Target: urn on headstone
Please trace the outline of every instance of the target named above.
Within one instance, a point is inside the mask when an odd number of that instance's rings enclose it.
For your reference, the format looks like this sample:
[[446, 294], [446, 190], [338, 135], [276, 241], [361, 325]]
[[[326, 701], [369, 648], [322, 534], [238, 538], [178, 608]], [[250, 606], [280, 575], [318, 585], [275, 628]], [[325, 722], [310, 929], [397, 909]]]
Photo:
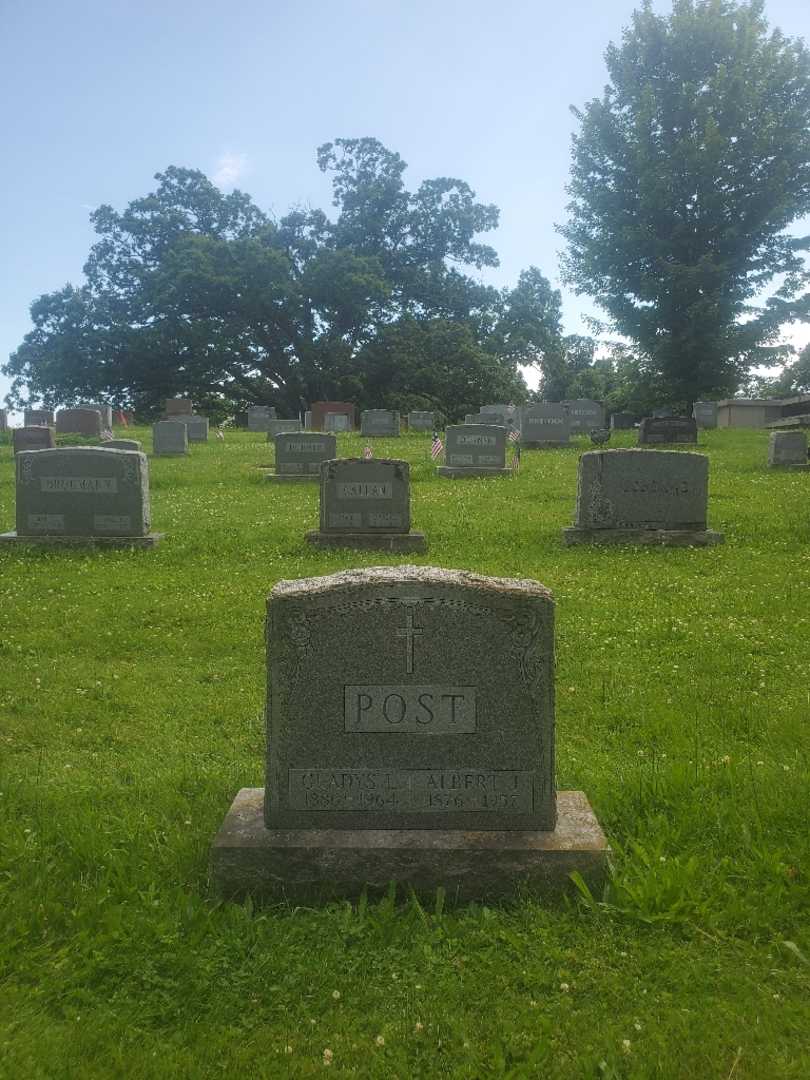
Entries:
[[409, 465], [405, 460], [345, 458], [326, 461], [321, 464], [320, 479], [320, 528], [307, 533], [307, 542], [321, 548], [345, 547], [349, 548], [392, 551], [423, 551], [427, 549], [424, 533], [410, 531], [410, 492]]
[[275, 437], [275, 472], [266, 473], [266, 480], [281, 483], [302, 482], [319, 482], [321, 462], [337, 457], [336, 438], [333, 434], [299, 431], [278, 433]]
[[643, 451], [636, 448], [585, 452], [579, 462], [575, 525], [563, 531], [565, 543], [628, 543], [673, 546], [706, 546], [724, 542], [722, 534], [707, 529], [708, 483], [708, 458], [704, 455], [671, 451]]
[[445, 464], [436, 468], [439, 476], [453, 478], [507, 476], [512, 474], [506, 466], [506, 448], [507, 430], [504, 426], [487, 424], [448, 425], [445, 435]]
[[91, 447], [67, 447], [33, 451], [21, 451], [16, 457], [16, 533], [3, 534], [2, 541], [60, 545], [103, 544], [109, 546], [153, 546], [161, 536], [151, 532], [147, 458], [142, 453]]
[[584, 793], [555, 791], [553, 599], [536, 581], [481, 577], [467, 572], [408, 566], [373, 568], [277, 584], [268, 599], [267, 637], [268, 674], [266, 788], [240, 790], [211, 849], [212, 879], [225, 895], [355, 895], [367, 887], [384, 890], [393, 879], [426, 893], [442, 886], [460, 901], [514, 895], [523, 887], [554, 893], [570, 888], [570, 873], [576, 869], [594, 886], [603, 878], [608, 848]]

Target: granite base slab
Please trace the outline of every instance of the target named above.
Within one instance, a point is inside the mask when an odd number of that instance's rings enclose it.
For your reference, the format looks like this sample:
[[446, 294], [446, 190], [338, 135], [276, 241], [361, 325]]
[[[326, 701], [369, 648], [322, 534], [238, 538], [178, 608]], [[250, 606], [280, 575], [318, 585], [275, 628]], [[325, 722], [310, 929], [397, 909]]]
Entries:
[[320, 479], [319, 474], [281, 474], [274, 472], [268, 472], [264, 477], [265, 480], [277, 483], [318, 483]]
[[779, 471], [799, 471], [801, 472], [810, 470], [810, 462], [806, 463], [789, 463], [785, 464], [781, 463], [776, 463], [769, 465], [769, 468]]
[[353, 898], [366, 889], [373, 893], [385, 891], [392, 880], [421, 894], [435, 894], [436, 887], [444, 887], [450, 900], [512, 899], [523, 890], [548, 897], [558, 896], [571, 888], [570, 874], [577, 870], [592, 889], [598, 889], [606, 874], [610, 847], [583, 791], [557, 792], [557, 826], [552, 831], [372, 830], [274, 830], [265, 828], [263, 814], [264, 788], [243, 788], [237, 795], [211, 847], [209, 867], [212, 885], [218, 894], [233, 899], [248, 895], [269, 899]]
[[512, 475], [512, 470], [508, 468], [466, 467], [438, 466], [436, 471], [439, 476], [447, 478], [494, 477], [503, 477]]
[[724, 534], [711, 530], [593, 529], [571, 527], [563, 530], [563, 537], [565, 545], [590, 544], [630, 544], [652, 546], [671, 546], [675, 547], [692, 546], [712, 546], [724, 543]]
[[16, 531], [0, 534], [0, 544], [61, 548], [66, 547], [99, 547], [119, 549], [124, 548], [153, 548], [164, 538], [165, 534], [153, 532], [141, 537], [67, 536], [19, 536]]
[[397, 533], [325, 533], [318, 530], [312, 530], [306, 533], [306, 539], [309, 544], [320, 549], [346, 549], [383, 551], [400, 553], [428, 551], [425, 534], [421, 532]]

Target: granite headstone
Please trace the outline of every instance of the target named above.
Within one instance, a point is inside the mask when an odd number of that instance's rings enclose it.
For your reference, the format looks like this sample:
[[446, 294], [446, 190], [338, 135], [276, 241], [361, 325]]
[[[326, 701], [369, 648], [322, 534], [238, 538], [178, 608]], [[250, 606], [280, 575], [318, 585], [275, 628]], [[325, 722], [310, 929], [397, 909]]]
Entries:
[[808, 441], [806, 433], [801, 429], [791, 431], [772, 431], [769, 437], [768, 454], [768, 466], [788, 468], [795, 470], [805, 470], [810, 469], [808, 462]]
[[525, 448], [533, 449], [550, 448], [568, 445], [571, 429], [571, 421], [566, 407], [560, 403], [536, 403], [522, 407], [520, 416], [521, 445]]
[[610, 420], [610, 426], [611, 430], [626, 430], [633, 429], [635, 425], [635, 419], [634, 414], [627, 412], [623, 412], [619, 411], [612, 414]]
[[24, 424], [26, 427], [31, 426], [54, 426], [55, 422], [54, 414], [52, 410], [42, 409], [26, 409], [24, 412]]
[[276, 408], [269, 406], [250, 406], [247, 410], [247, 426], [249, 431], [254, 432], [268, 432], [268, 421], [276, 418]]
[[102, 430], [102, 416], [99, 410], [95, 408], [72, 408], [60, 410], [56, 414], [56, 433], [61, 434], [77, 434], [89, 437], [100, 437]]
[[[356, 412], [354, 403], [334, 401], [319, 401], [312, 404], [311, 410], [312, 414], [312, 429], [319, 431], [346, 431], [354, 429]], [[327, 426], [326, 421], [327, 414], [346, 416], [346, 420], [339, 427], [337, 421], [331, 421], [331, 426]]]
[[301, 423], [299, 419], [282, 419], [274, 418], [267, 421], [267, 442], [274, 442], [277, 434], [284, 433], [301, 432]]
[[571, 434], [576, 435], [586, 434], [590, 431], [596, 429], [603, 429], [605, 425], [605, 415], [603, 406], [597, 402], [590, 399], [579, 399], [565, 400], [560, 403], [567, 408]]
[[482, 424], [448, 425], [445, 435], [445, 464], [436, 468], [439, 476], [454, 478], [502, 476], [512, 475], [506, 465], [506, 448], [507, 430], [503, 425]]
[[193, 404], [191, 399], [180, 397], [175, 398], [166, 399], [164, 403], [164, 416], [171, 417], [193, 414]]
[[400, 437], [400, 412], [380, 408], [361, 411], [361, 435], [365, 437]]
[[319, 482], [320, 478], [321, 462], [337, 457], [336, 438], [333, 434], [299, 431], [297, 432], [280, 432], [275, 437], [275, 472], [267, 473], [267, 479], [276, 482], [298, 482], [302, 481]]
[[693, 416], [698, 427], [702, 429], [713, 429], [718, 427], [718, 404], [714, 401], [696, 401], [693, 406]]
[[432, 432], [434, 429], [434, 413], [431, 411], [416, 410], [408, 413], [408, 431]]
[[643, 419], [639, 427], [638, 446], [654, 445], [697, 444], [697, 425], [694, 418], [680, 417], [660, 417], [652, 416]]
[[179, 420], [163, 420], [154, 424], [152, 429], [153, 439], [153, 453], [158, 456], [179, 456], [188, 454], [188, 432], [186, 424]]
[[15, 455], [24, 450], [34, 450], [47, 449], [55, 447], [55, 438], [53, 428], [45, 426], [27, 426], [12, 430], [12, 439], [13, 451]]

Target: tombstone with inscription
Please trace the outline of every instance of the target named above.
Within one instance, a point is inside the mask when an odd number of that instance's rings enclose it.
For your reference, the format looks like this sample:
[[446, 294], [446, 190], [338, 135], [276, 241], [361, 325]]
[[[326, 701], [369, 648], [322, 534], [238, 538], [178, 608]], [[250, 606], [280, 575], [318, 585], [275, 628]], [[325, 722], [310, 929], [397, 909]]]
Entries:
[[518, 407], [506, 404], [488, 404], [480, 407], [477, 420], [474, 422], [496, 424], [508, 427], [511, 425], [517, 426], [518, 420]]
[[808, 461], [808, 442], [806, 432], [800, 431], [774, 431], [769, 435], [768, 458], [768, 466], [796, 470], [806, 470], [810, 469]]
[[179, 456], [188, 454], [188, 435], [187, 426], [179, 420], [163, 420], [154, 424], [152, 429], [153, 439], [153, 453], [157, 456]]
[[333, 434], [299, 431], [295, 432], [280, 432], [275, 437], [275, 471], [265, 475], [267, 480], [281, 483], [300, 482], [318, 482], [320, 478], [321, 462], [337, 457], [336, 438]]
[[713, 429], [718, 427], [718, 404], [714, 401], [696, 401], [693, 406], [693, 416], [698, 427], [704, 429]]
[[141, 442], [137, 440], [124, 438], [122, 439], [116, 439], [108, 440], [102, 444], [104, 449], [115, 449], [141, 452], [142, 448]]
[[266, 632], [268, 675], [266, 787], [240, 789], [212, 846], [209, 866], [216, 891], [227, 896], [326, 898], [386, 889], [393, 880], [430, 895], [440, 886], [459, 901], [515, 897], [522, 889], [553, 896], [571, 888], [571, 872], [578, 871], [593, 889], [603, 882], [609, 848], [583, 791], [555, 791], [554, 662], [553, 598], [537, 581], [496, 578], [431, 567], [402, 566], [352, 570], [324, 577], [278, 582], [268, 599]]
[[701, 454], [672, 451], [646, 451], [634, 448], [587, 452], [580, 458], [574, 527], [563, 530], [565, 544], [594, 543], [625, 543], [672, 546], [707, 546], [724, 542], [723, 535], [707, 528], [709, 458]]
[[482, 424], [448, 425], [445, 436], [445, 464], [436, 468], [439, 476], [453, 478], [507, 476], [512, 474], [506, 466], [506, 446], [507, 430], [503, 425]]
[[561, 404], [567, 408], [568, 412], [571, 435], [578, 435], [586, 434], [593, 429], [603, 429], [605, 425], [605, 413], [602, 405], [590, 399], [574, 399], [562, 401]]
[[632, 413], [619, 411], [612, 414], [610, 420], [610, 426], [611, 430], [629, 430], [634, 428], [635, 424], [635, 418]]
[[398, 411], [382, 409], [371, 409], [361, 411], [361, 435], [365, 437], [400, 437], [400, 415]]
[[322, 548], [348, 548], [397, 552], [426, 551], [425, 533], [410, 531], [410, 494], [409, 465], [405, 460], [344, 458], [326, 461], [321, 464], [320, 479], [320, 528], [307, 533], [306, 539], [310, 544]]
[[281, 433], [301, 432], [301, 423], [299, 419], [279, 419], [275, 418], [268, 420], [267, 426], [267, 442], [274, 442], [277, 435]]
[[[333, 401], [318, 401], [313, 404], [311, 409], [312, 415], [312, 429], [318, 431], [350, 431], [354, 429], [356, 412], [354, 403]], [[337, 416], [345, 417], [340, 421], [333, 419]], [[327, 415], [333, 418], [327, 423]]]
[[640, 423], [638, 438], [638, 446], [650, 445], [697, 444], [697, 425], [694, 418], [680, 417], [659, 417], [654, 416], [644, 418]]
[[254, 432], [262, 432], [264, 433], [268, 431], [268, 422], [276, 418], [276, 408], [268, 406], [250, 406], [247, 410], [247, 426], [249, 431]]
[[24, 424], [26, 427], [33, 426], [53, 426], [55, 422], [54, 411], [43, 409], [26, 409], [24, 412]]
[[431, 411], [415, 410], [408, 413], [408, 431], [433, 432], [435, 425], [435, 414]]
[[551, 448], [568, 446], [571, 429], [571, 421], [566, 408], [560, 403], [536, 403], [522, 407], [520, 415], [521, 444], [523, 448], [534, 449]]
[[102, 430], [102, 416], [98, 409], [92, 408], [72, 408], [57, 411], [55, 421], [57, 434], [77, 434], [89, 437], [100, 437]]
[[152, 546], [162, 537], [151, 531], [148, 468], [146, 456], [137, 452], [90, 447], [66, 447], [51, 449], [19, 452], [16, 459], [16, 532], [3, 534], [0, 538], [3, 542], [54, 545]]
[[13, 451], [15, 455], [24, 450], [34, 450], [47, 449], [55, 447], [54, 431], [51, 427], [43, 426], [27, 426], [12, 430], [12, 439]]
[[164, 403], [164, 414], [167, 418], [172, 417], [193, 414], [193, 404], [191, 399], [179, 397], [175, 398], [166, 399]]

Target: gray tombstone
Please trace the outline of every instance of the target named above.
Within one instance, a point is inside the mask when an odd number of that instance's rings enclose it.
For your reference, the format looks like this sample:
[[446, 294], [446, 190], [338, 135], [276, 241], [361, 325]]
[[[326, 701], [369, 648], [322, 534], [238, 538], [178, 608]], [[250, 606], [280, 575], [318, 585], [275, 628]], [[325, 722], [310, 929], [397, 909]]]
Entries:
[[361, 435], [365, 437], [400, 437], [400, 415], [398, 411], [379, 409], [361, 411]]
[[590, 399], [573, 399], [560, 402], [568, 411], [571, 434], [576, 435], [586, 434], [595, 429], [603, 429], [605, 425], [605, 413], [602, 405]]
[[179, 414], [172, 418], [174, 422], [183, 423], [187, 429], [187, 437], [189, 443], [202, 443], [208, 441], [209, 433], [209, 418], [193, 414]]
[[114, 439], [106, 441], [102, 444], [104, 449], [114, 449], [142, 452], [142, 445], [140, 441], [132, 439]]
[[635, 418], [632, 413], [619, 411], [612, 414], [610, 420], [610, 426], [611, 430], [629, 430], [634, 428], [635, 424]]
[[320, 528], [306, 534], [309, 543], [322, 548], [341, 547], [393, 551], [424, 551], [426, 547], [424, 534], [410, 531], [410, 480], [408, 463], [400, 460], [384, 459], [345, 458], [326, 461], [321, 464], [320, 479]]
[[193, 414], [193, 405], [191, 399], [178, 397], [174, 398], [166, 399], [164, 403], [164, 413], [166, 418]]
[[506, 465], [506, 448], [507, 430], [503, 425], [482, 424], [448, 425], [445, 434], [445, 464], [437, 467], [437, 475], [448, 478], [491, 477], [512, 475]]
[[642, 419], [639, 429], [638, 440], [638, 446], [657, 445], [690, 444], [697, 445], [697, 425], [694, 418], [680, 417], [658, 417], [654, 416]]
[[794, 470], [805, 470], [810, 469], [808, 462], [808, 440], [805, 431], [774, 431], [769, 435], [768, 458], [768, 466], [787, 468]]
[[351, 419], [349, 415], [345, 413], [331, 412], [324, 412], [323, 428], [326, 432], [347, 432], [351, 430]]
[[275, 437], [275, 473], [267, 473], [267, 479], [276, 482], [319, 482], [322, 462], [337, 457], [336, 438], [333, 434], [300, 431], [296, 432], [280, 432]]
[[308, 431], [312, 431], [312, 410], [306, 410], [304, 414], [304, 429]]
[[56, 414], [56, 433], [61, 434], [78, 434], [88, 437], [100, 437], [102, 430], [102, 416], [99, 410], [95, 408], [73, 408], [60, 410]]
[[722, 534], [707, 529], [708, 483], [709, 460], [705, 455], [672, 451], [645, 451], [636, 448], [586, 452], [579, 460], [575, 526], [563, 531], [566, 544], [619, 542], [673, 546], [705, 546], [724, 542]]
[[298, 432], [302, 431], [300, 419], [269, 419], [267, 429], [268, 435], [267, 442], [274, 442], [276, 435], [281, 433]]
[[514, 426], [518, 426], [518, 407], [506, 404], [490, 404], [481, 406], [475, 422], [495, 424], [508, 427], [512, 424]]
[[66, 447], [51, 449], [19, 452], [16, 459], [16, 533], [4, 534], [2, 539], [7, 542], [62, 544], [98, 543], [116, 546], [153, 546], [160, 537], [150, 532], [151, 524], [147, 459], [142, 453], [91, 447]]
[[26, 427], [33, 426], [54, 426], [55, 420], [53, 411], [44, 409], [28, 409], [24, 411], [24, 424]]
[[432, 895], [440, 885], [460, 900], [514, 896], [522, 888], [555, 893], [571, 888], [570, 873], [577, 869], [593, 887], [604, 877], [608, 848], [584, 793], [555, 790], [554, 653], [554, 604], [550, 593], [536, 581], [486, 577], [431, 567], [373, 567], [277, 584], [268, 599], [266, 636], [268, 675], [266, 788], [240, 790], [211, 849], [211, 875], [219, 892], [234, 896], [355, 895], [367, 887], [385, 890], [392, 879]]
[[412, 411], [408, 413], [408, 431], [432, 432], [435, 426], [434, 419], [434, 413], [431, 411]]
[[51, 427], [43, 426], [28, 426], [18, 429], [13, 429], [12, 438], [13, 451], [15, 455], [24, 450], [34, 450], [47, 449], [55, 447], [54, 431]]
[[156, 456], [179, 456], [188, 454], [188, 432], [186, 424], [178, 420], [163, 420], [154, 424], [152, 429], [153, 439], [153, 451]]
[[276, 419], [276, 408], [268, 406], [250, 406], [247, 410], [247, 422], [248, 430], [252, 432], [261, 432], [266, 433], [268, 430], [268, 424], [270, 420]]
[[102, 430], [112, 430], [113, 422], [112, 407], [102, 403], [82, 403], [81, 408], [94, 409], [100, 413], [102, 420]]
[[694, 403], [692, 415], [696, 422], [698, 428], [707, 429], [713, 429], [718, 427], [718, 406], [717, 402], [711, 401], [699, 401]]
[[568, 446], [571, 430], [571, 421], [566, 407], [561, 403], [536, 403], [522, 407], [520, 415], [521, 446], [525, 448], [534, 449], [561, 447]]

